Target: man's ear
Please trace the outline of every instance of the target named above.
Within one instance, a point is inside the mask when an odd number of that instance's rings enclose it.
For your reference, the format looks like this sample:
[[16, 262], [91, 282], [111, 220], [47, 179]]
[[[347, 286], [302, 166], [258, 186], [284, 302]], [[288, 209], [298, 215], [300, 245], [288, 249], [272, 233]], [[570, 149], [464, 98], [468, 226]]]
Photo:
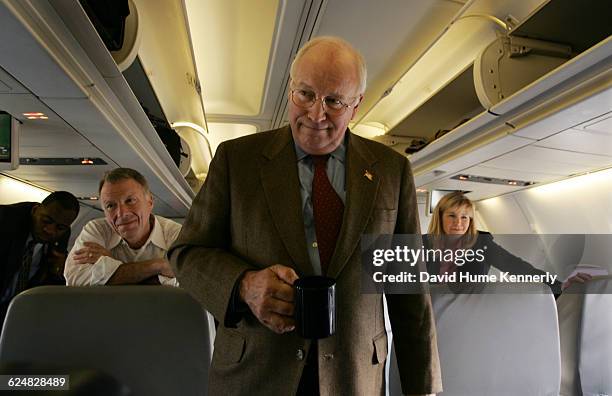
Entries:
[[363, 94], [360, 94], [359, 97], [359, 99], [357, 103], [352, 109], [351, 120], [353, 120], [360, 105], [363, 100], [364, 97]]
[[31, 215], [34, 216], [37, 211], [40, 206], [41, 208], [41, 204], [39, 203], [37, 203], [32, 207], [31, 211]]
[[287, 99], [290, 100], [291, 100], [291, 91], [292, 83], [292, 79], [290, 76], [287, 86]]

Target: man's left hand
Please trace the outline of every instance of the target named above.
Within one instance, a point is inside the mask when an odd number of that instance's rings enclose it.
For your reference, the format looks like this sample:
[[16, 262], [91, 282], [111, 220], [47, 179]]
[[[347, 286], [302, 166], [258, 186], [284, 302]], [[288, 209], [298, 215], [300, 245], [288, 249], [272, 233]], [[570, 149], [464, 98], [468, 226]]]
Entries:
[[112, 257], [111, 253], [107, 249], [100, 245], [94, 242], [84, 242], [83, 247], [75, 251], [73, 258], [74, 262], [78, 264], [92, 264], [96, 263], [99, 258], [103, 256], [107, 256]]

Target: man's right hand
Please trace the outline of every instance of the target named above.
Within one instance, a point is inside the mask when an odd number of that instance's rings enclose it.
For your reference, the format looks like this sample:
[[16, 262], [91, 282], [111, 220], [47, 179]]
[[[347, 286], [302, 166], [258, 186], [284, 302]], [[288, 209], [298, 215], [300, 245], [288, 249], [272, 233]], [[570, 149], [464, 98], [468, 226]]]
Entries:
[[299, 278], [292, 268], [278, 264], [258, 271], [247, 271], [240, 284], [240, 297], [249, 307], [251, 311], [262, 324], [279, 334], [294, 330], [295, 326], [293, 317], [294, 309], [294, 297], [293, 282]]

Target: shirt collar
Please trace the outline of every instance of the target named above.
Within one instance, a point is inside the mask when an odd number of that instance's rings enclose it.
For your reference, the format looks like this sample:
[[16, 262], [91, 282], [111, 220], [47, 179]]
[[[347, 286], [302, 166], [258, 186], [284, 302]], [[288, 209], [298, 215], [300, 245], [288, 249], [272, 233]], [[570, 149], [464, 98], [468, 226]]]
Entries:
[[26, 248], [29, 244], [33, 244], [33, 246], [40, 245], [44, 244], [35, 240], [33, 235], [31, 232], [28, 236], [27, 240], [26, 238], [26, 245], [25, 243]]
[[[348, 139], [349, 134], [347, 128], [347, 133], [345, 133], [345, 136], [341, 143], [334, 151], [330, 153], [330, 156], [339, 161], [343, 163], [345, 162], [346, 154], [346, 147]], [[303, 150], [302, 150], [300, 146], [294, 141], [295, 149], [298, 163], [310, 155]]]
[[[149, 220], [153, 222], [153, 227], [151, 232], [147, 240], [141, 248], [146, 246], [151, 243], [160, 248], [166, 251], [169, 247], [166, 242], [164, 237], [162, 228], [157, 216], [151, 215], [151, 219]], [[124, 241], [119, 234], [117, 234], [113, 229], [113, 234], [111, 238], [110, 245], [110, 249], [114, 248], [123, 242], [128, 246], [127, 241]]]

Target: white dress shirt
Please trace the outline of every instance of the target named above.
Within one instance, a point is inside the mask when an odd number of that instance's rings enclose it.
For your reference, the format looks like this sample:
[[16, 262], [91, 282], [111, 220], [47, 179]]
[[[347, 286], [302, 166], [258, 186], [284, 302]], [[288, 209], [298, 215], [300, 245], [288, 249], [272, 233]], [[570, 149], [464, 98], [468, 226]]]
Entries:
[[[178, 236], [182, 225], [159, 216], [154, 216], [154, 222], [152, 231], [144, 245], [138, 249], [131, 249], [127, 242], [120, 237], [104, 218], [92, 220], [85, 225], [68, 256], [65, 266], [64, 273], [68, 286], [82, 286], [105, 285], [118, 268], [124, 263], [136, 262], [153, 259], [164, 258], [169, 248]], [[74, 262], [74, 252], [84, 247], [84, 242], [95, 242], [110, 251], [113, 257], [102, 256], [93, 264], [78, 264]], [[158, 274], [159, 281], [163, 285], [178, 286], [177, 278], [169, 278]]]

